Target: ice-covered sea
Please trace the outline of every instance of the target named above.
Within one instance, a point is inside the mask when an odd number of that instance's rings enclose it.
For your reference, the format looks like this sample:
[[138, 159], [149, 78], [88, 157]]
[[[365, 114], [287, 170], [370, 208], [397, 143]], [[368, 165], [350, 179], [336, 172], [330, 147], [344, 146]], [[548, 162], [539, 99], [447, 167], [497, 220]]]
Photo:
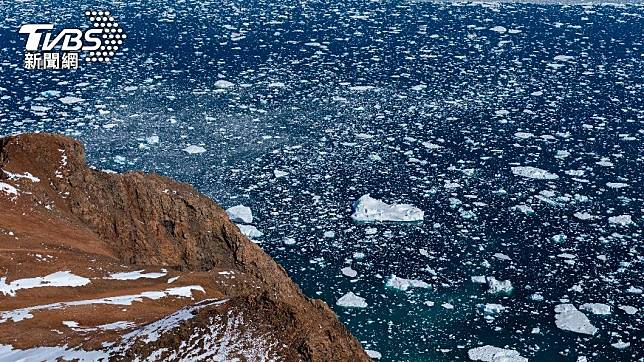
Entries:
[[[253, 218], [243, 228], [286, 268], [308, 295], [324, 299], [372, 354], [384, 361], [522, 360], [539, 361], [641, 361], [644, 357], [643, 173], [644, 169], [644, 7], [632, 5], [571, 5], [397, 1], [199, 1], [82, 1], [72, 4], [58, 1], [2, 2], [0, 9], [0, 134], [34, 131], [61, 132], [81, 139], [88, 147], [88, 159], [96, 168], [119, 171], [144, 169], [189, 182], [227, 208], [241, 204], [251, 208]], [[111, 10], [130, 37], [109, 65], [92, 63], [75, 72], [29, 71], [22, 69], [24, 41], [16, 31], [22, 23], [55, 21], [61, 28], [81, 25], [85, 9]]]

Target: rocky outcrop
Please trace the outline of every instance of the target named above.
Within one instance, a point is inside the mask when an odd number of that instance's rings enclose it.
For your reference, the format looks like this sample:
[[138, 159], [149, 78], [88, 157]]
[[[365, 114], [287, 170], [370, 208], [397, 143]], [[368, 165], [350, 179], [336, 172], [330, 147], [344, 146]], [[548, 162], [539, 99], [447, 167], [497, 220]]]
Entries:
[[[67, 356], [90, 359], [215, 360], [354, 361], [369, 360], [359, 344], [324, 302], [307, 298], [282, 268], [255, 244], [248, 240], [228, 218], [224, 210], [190, 186], [158, 175], [141, 173], [113, 174], [87, 168], [83, 147], [79, 142], [58, 135], [32, 134], [0, 139], [0, 278], [0, 356], [41, 352], [46, 345], [48, 357]], [[43, 277], [65, 271], [87, 282], [80, 286]]]

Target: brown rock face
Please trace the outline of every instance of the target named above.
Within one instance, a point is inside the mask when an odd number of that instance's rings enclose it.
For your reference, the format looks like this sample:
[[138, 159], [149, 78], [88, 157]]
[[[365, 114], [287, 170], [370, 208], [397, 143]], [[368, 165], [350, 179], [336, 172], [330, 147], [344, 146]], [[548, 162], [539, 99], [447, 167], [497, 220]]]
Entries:
[[279, 265], [240, 232], [219, 206], [189, 186], [158, 175], [141, 173], [111, 174], [86, 167], [83, 146], [78, 142], [58, 135], [32, 134], [0, 138], [0, 357], [19, 357], [42, 351], [47, 358], [69, 357], [91, 360], [101, 359], [202, 360], [365, 361], [369, 360], [358, 342], [345, 328], [324, 302], [307, 298]]

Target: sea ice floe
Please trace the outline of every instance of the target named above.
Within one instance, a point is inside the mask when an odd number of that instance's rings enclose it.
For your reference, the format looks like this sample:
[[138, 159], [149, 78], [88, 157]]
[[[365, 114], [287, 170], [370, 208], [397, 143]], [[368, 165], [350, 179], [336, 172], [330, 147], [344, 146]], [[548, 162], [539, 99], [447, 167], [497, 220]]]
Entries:
[[431, 285], [421, 280], [408, 279], [397, 277], [396, 275], [392, 275], [387, 281], [385, 286], [389, 288], [397, 289], [402, 291], [406, 291], [411, 288], [430, 288]]
[[352, 292], [349, 292], [337, 300], [336, 304], [342, 307], [365, 308], [368, 306], [364, 298], [360, 297], [356, 295]]
[[422, 221], [424, 217], [424, 212], [418, 208], [410, 204], [389, 204], [371, 197], [369, 194], [365, 194], [354, 205], [354, 212], [351, 217], [356, 221], [363, 222], [383, 222], [387, 221], [400, 222], [411, 222]]
[[124, 272], [109, 274], [111, 275], [105, 279], [120, 280], [135, 280], [143, 278], [154, 279], [162, 277], [166, 275], [166, 272], [157, 272], [145, 273], [144, 270], [136, 270], [138, 271]]
[[512, 284], [510, 280], [498, 280], [494, 277], [486, 277], [487, 283], [489, 288], [487, 293], [498, 294], [503, 293], [507, 294], [511, 293], [513, 289]]
[[484, 346], [475, 348], [468, 350], [468, 357], [473, 361], [496, 362], [528, 362], [528, 359], [521, 356], [518, 351], [509, 349], [505, 349], [489, 345]]
[[227, 209], [226, 212], [232, 221], [241, 223], [250, 224], [253, 222], [253, 217], [252, 212], [250, 208], [243, 205], [237, 205]]
[[555, 174], [542, 169], [530, 166], [518, 166], [514, 167], [511, 167], [512, 173], [518, 176], [535, 179], [541, 179], [552, 180], [560, 178]]
[[37, 277], [14, 280], [8, 284], [6, 282], [6, 277], [0, 278], [0, 292], [4, 295], [15, 296], [17, 290], [45, 287], [77, 287], [86, 285], [90, 283], [90, 279], [75, 275], [68, 271], [62, 271], [50, 274], [44, 277]]
[[555, 307], [555, 324], [560, 329], [582, 334], [593, 335], [597, 332], [597, 328], [592, 325], [586, 315], [580, 311], [572, 304], [560, 304]]

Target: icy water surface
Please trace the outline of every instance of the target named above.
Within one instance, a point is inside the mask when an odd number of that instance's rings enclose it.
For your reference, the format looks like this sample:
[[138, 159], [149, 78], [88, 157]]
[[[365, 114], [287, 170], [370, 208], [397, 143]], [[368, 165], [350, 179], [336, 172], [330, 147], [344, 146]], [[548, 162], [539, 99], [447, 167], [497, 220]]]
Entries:
[[[123, 171], [139, 169], [161, 173], [192, 184], [227, 208], [241, 203], [253, 209], [255, 225], [264, 235], [255, 239], [286, 268], [308, 295], [324, 299], [368, 350], [385, 361], [438, 361], [469, 360], [469, 350], [486, 345], [509, 349], [532, 361], [635, 361], [644, 358], [642, 215], [644, 155], [644, 68], [644, 7], [630, 5], [460, 4], [402, 1], [238, 1], [80, 2], [72, 6], [57, 1], [0, 3], [0, 133], [56, 131], [80, 138], [88, 147], [88, 159], [96, 168]], [[22, 23], [52, 21], [71, 28], [82, 23], [84, 9], [109, 9], [129, 35], [125, 48], [108, 64], [86, 64], [76, 72], [28, 71], [22, 69], [24, 40], [16, 32]], [[365, 194], [389, 203], [410, 203], [424, 211], [423, 222], [358, 224], [351, 219], [352, 203]], [[363, 298], [367, 308], [340, 307], [335, 302], [350, 291]], [[385, 286], [392, 276], [426, 282], [406, 289]], [[63, 97], [82, 98], [77, 103], [60, 102]]]

